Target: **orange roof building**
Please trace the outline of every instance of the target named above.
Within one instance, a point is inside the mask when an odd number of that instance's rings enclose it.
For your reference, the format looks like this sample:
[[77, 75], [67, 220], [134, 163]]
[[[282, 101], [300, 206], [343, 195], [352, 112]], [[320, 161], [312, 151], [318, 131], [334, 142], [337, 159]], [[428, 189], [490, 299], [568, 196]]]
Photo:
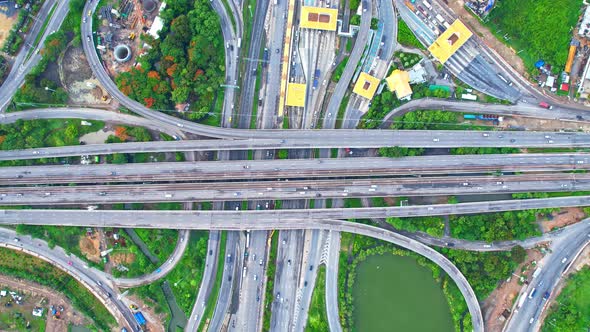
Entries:
[[409, 83], [409, 74], [408, 72], [396, 69], [392, 72], [390, 76], [386, 78], [387, 85], [390, 90], [395, 93], [398, 99], [409, 99], [412, 94], [412, 90]]
[[353, 92], [367, 99], [371, 100], [373, 97], [380, 83], [379, 79], [368, 74], [362, 71], [359, 76], [353, 89]]
[[428, 49], [434, 57], [438, 59], [443, 64], [472, 36], [471, 32], [458, 18], [451, 26], [440, 35]]
[[301, 6], [300, 24], [300, 28], [304, 28], [321, 30], [336, 31], [337, 27], [337, 21], [338, 9], [307, 6]]

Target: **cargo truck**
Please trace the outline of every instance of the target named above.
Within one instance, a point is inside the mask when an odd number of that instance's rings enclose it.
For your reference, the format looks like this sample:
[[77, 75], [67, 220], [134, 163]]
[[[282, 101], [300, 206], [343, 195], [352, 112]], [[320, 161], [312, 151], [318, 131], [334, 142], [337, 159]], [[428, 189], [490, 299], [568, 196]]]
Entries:
[[523, 293], [519, 300], [517, 307], [520, 308], [524, 303], [527, 297], [527, 292]]
[[540, 101], [539, 106], [546, 109], [551, 109], [549, 110], [553, 109], [553, 106], [549, 104], [546, 102], [541, 102]]

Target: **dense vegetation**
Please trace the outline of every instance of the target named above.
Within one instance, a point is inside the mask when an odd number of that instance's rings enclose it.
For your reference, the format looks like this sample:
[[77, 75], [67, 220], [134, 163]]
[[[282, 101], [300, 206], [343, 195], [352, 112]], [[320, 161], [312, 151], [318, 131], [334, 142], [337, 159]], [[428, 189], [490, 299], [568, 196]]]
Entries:
[[419, 156], [423, 154], [425, 150], [424, 148], [407, 148], [395, 146], [393, 147], [385, 147], [378, 150], [379, 155], [383, 157], [397, 158], [401, 157], [410, 156]]
[[[266, 277], [267, 277], [264, 300], [264, 305], [263, 322], [262, 331], [270, 331], [271, 309], [273, 300], [275, 299], [274, 294], [274, 285], [276, 269], [276, 265], [278, 245], [278, 241], [279, 233], [275, 231], [271, 239], [271, 243], [269, 255], [268, 260]], [[280, 209], [277, 203], [276, 209]]]
[[495, 241], [516, 239], [521, 240], [531, 237], [542, 235], [537, 224], [536, 225], [537, 214], [546, 213], [551, 210], [523, 210], [519, 211], [510, 211], [498, 213], [491, 213], [472, 215], [456, 215], [450, 216], [451, 236], [469, 240], [482, 240], [490, 242]]
[[97, 298], [73, 278], [66, 273], [52, 266], [51, 264], [31, 256], [4, 248], [0, 248], [0, 272], [1, 274], [32, 281], [54, 289], [62, 293], [71, 300], [73, 306], [85, 315], [93, 319], [96, 328], [105, 331], [111, 331], [116, 322], [113, 317]]
[[4, 56], [0, 55], [0, 84], [2, 84], [6, 75], [8, 74], [9, 70], [9, 65]]
[[573, 275], [567, 280], [567, 284], [551, 307], [551, 311], [545, 320], [543, 327], [543, 332], [585, 331], [590, 325], [590, 267], [586, 266], [581, 270]]
[[326, 310], [325, 295], [325, 286], [326, 270], [325, 266], [320, 266], [318, 269], [317, 277], [311, 300], [308, 316], [308, 323], [305, 330], [307, 332], [321, 332], [329, 330]]
[[31, 69], [30, 73], [25, 76], [25, 82], [21, 88], [14, 95], [13, 100], [19, 107], [17, 108], [36, 106], [35, 104], [51, 104], [64, 105], [68, 100], [68, 93], [60, 86], [60, 82], [42, 77], [43, 71], [44, 73], [50, 63], [55, 63], [67, 45], [68, 37], [61, 31], [57, 31], [46, 38], [44, 46], [39, 53], [43, 56], [38, 64]]
[[338, 82], [340, 79], [348, 62], [349, 58], [348, 56], [345, 56], [341, 62], [339, 63], [338, 64], [334, 70], [331, 80], [334, 82]]
[[[10, 150], [71, 145], [79, 145], [79, 137], [88, 133], [95, 132], [104, 126], [104, 123], [99, 121], [92, 121], [90, 126], [85, 126], [81, 125], [81, 120], [73, 119], [65, 120], [61, 119], [53, 120], [36, 120], [26, 121], [20, 120], [12, 124], [0, 125], [0, 150]], [[0, 165], [9, 166], [32, 165], [36, 163], [44, 164], [57, 162], [57, 158], [45, 158], [47, 159], [29, 160], [23, 160], [1, 161]]]
[[576, 1], [566, 0], [504, 0], [497, 3], [495, 8], [490, 12], [490, 19], [488, 23], [497, 37], [504, 41], [503, 36], [507, 34], [510, 39], [508, 43], [516, 50], [523, 59], [528, 70], [532, 71], [537, 60], [542, 59], [558, 68], [563, 68], [567, 58], [569, 43], [572, 37], [570, 29], [576, 25], [582, 4]]
[[518, 246], [513, 248], [510, 252], [476, 252], [460, 250], [441, 249], [442, 253], [453, 262], [466, 277], [479, 300], [484, 300], [496, 287], [499, 282], [509, 277], [513, 272], [518, 264], [523, 263], [526, 253], [523, 248]]
[[162, 312], [165, 306], [165, 301], [162, 301], [163, 297], [162, 290], [162, 282], [168, 281], [179, 306], [188, 317], [196, 298], [198, 288], [201, 282], [205, 261], [207, 245], [207, 232], [200, 232], [191, 232], [190, 243], [189, 241], [188, 248], [179, 262], [167, 276], [149, 285], [133, 289], [135, 293], [153, 303], [156, 312]]
[[117, 76], [115, 80], [120, 90], [128, 96], [151, 108], [170, 111], [176, 104], [190, 102], [189, 112], [185, 115], [192, 120], [202, 120], [212, 111], [216, 94], [220, 91], [219, 85], [224, 82], [224, 56], [224, 49], [219, 20], [207, 0], [185, 1], [171, 1], [160, 15], [166, 23], [160, 34], [161, 38], [155, 39], [147, 35], [142, 35], [142, 40], [153, 47], [138, 59], [140, 66]]
[[147, 245], [150, 250], [162, 263], [167, 260], [174, 250], [176, 246], [178, 235], [178, 231], [170, 229], [135, 229], [135, 231], [142, 241]]
[[402, 230], [413, 232], [419, 231], [424, 232], [432, 236], [438, 237], [442, 237], [444, 233], [444, 222], [443, 217], [439, 216], [429, 216], [425, 217], [417, 217], [403, 218], [393, 217], [387, 218], [387, 222], [397, 229]]
[[400, 44], [406, 46], [413, 47], [424, 50], [426, 49], [420, 42], [408, 26], [402, 19], [397, 20], [398, 24], [397, 39]]
[[[369, 111], [362, 117], [359, 127], [362, 128], [371, 129], [378, 128], [381, 124], [384, 117], [395, 108], [399, 107], [402, 103], [396, 96], [395, 94], [388, 89], [384, 89], [382, 93], [374, 97], [369, 108]], [[430, 90], [427, 84], [420, 84], [412, 86], [413, 91], [412, 98], [415, 99], [419, 99], [425, 97], [430, 97], [445, 98], [449, 97], [449, 93], [447, 91], [438, 89], [434, 90]], [[422, 114], [424, 115], [410, 115], [409, 119], [416, 116], [419, 116], [435, 122], [437, 121], [438, 115], [433, 115], [427, 114], [431, 111], [417, 111], [415, 112], [411, 112], [405, 115], [416, 113]], [[397, 129], [431, 129], [429, 128], [401, 128], [393, 127]], [[438, 111], [438, 112], [455, 114], [455, 118], [458, 113]], [[398, 121], [404, 121], [405, 114], [404, 116], [398, 118]], [[458, 129], [455, 125], [452, 129]], [[457, 120], [452, 121], [456, 122]]]

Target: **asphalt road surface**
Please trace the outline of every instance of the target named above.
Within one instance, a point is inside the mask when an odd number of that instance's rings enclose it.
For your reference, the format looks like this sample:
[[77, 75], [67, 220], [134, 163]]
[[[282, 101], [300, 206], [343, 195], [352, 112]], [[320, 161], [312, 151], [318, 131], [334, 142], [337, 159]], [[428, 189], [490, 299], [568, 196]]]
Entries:
[[568, 235], [563, 237], [558, 240], [553, 242], [551, 246], [551, 252], [540, 261], [537, 266], [541, 269], [540, 274], [531, 280], [528, 286], [524, 286], [525, 292], [520, 294], [519, 301], [521, 297], [527, 297], [520, 308], [517, 307], [505, 328], [507, 332], [518, 331], [538, 331], [542, 325], [539, 319], [544, 309], [548, 299], [557, 284], [563, 273], [579, 250], [585, 246], [590, 240], [590, 224], [585, 223], [583, 229], [567, 229]]
[[571, 133], [508, 131], [504, 132], [490, 131], [424, 131], [404, 130], [400, 131], [382, 130], [342, 130], [286, 130], [282, 131], [262, 130], [257, 133], [270, 134], [267, 138], [254, 138], [242, 140], [193, 140], [171, 141], [137, 142], [72, 146], [18, 150], [1, 151], [0, 160], [35, 159], [41, 158], [122, 153], [164, 152], [177, 151], [243, 150], [271, 149], [354, 148], [375, 148], [395, 146], [414, 148], [492, 147], [512, 147], [516, 148], [533, 147], [556, 148], [560, 147], [577, 148], [590, 147], [590, 134], [578, 132]]
[[184, 162], [162, 163], [72, 165], [28, 166], [0, 167], [0, 180], [12, 185], [72, 183], [129, 182], [199, 181], [247, 179], [251, 180], [336, 177], [353, 177], [357, 178], [392, 175], [460, 174], [495, 172], [538, 172], [587, 170], [590, 166], [590, 154], [583, 153], [553, 154], [462, 155], [458, 156], [446, 155], [394, 158], [378, 158], [372, 157], [337, 159], [261, 160], [238, 161]]
[[467, 214], [557, 207], [590, 206], [590, 196], [570, 196], [553, 198], [493, 201], [394, 207], [351, 208], [268, 210], [226, 211], [168, 211], [82, 210], [33, 209], [19, 210], [0, 210], [0, 223], [7, 224], [54, 225], [73, 226], [116, 227], [190, 229], [232, 230], [237, 229], [262, 230], [271, 229], [314, 229], [319, 224], [323, 225], [333, 219], [360, 219], [375, 218]]
[[207, 182], [191, 183], [106, 185], [56, 186], [42, 188], [36, 187], [0, 187], [0, 203], [6, 205], [98, 204], [146, 202], [161, 202], [228, 201], [237, 199], [244, 200], [265, 200], [286, 199], [295, 200], [304, 198], [313, 199], [318, 198], [415, 196], [428, 195], [452, 195], [533, 192], [565, 192], [590, 190], [590, 174], [557, 173], [555, 174], [532, 174], [508, 176], [471, 176], [406, 178], [342, 179], [278, 181]]

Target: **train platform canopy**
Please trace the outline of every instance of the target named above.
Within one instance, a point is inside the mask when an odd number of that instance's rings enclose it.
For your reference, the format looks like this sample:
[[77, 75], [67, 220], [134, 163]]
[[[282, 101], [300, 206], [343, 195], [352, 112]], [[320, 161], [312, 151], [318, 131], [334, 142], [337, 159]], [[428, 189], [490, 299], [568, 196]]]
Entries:
[[303, 28], [322, 30], [336, 31], [337, 27], [337, 21], [338, 11], [337, 9], [317, 7], [307, 6], [301, 6], [300, 27]]
[[288, 83], [287, 89], [287, 93], [286, 104], [288, 106], [300, 107], [304, 107], [305, 105], [306, 88], [306, 84], [292, 83]]
[[434, 57], [438, 59], [443, 64], [472, 36], [472, 32], [459, 20], [457, 18], [450, 27], [441, 34], [428, 49]]
[[353, 92], [367, 99], [371, 100], [373, 97], [380, 83], [379, 79], [368, 74], [362, 71], [359, 76], [353, 89]]
[[410, 78], [408, 72], [396, 69], [392, 73], [390, 76], [386, 78], [386, 81], [389, 89], [396, 94], [397, 98], [401, 100], [402, 99], [411, 98], [412, 90], [409, 83]]

